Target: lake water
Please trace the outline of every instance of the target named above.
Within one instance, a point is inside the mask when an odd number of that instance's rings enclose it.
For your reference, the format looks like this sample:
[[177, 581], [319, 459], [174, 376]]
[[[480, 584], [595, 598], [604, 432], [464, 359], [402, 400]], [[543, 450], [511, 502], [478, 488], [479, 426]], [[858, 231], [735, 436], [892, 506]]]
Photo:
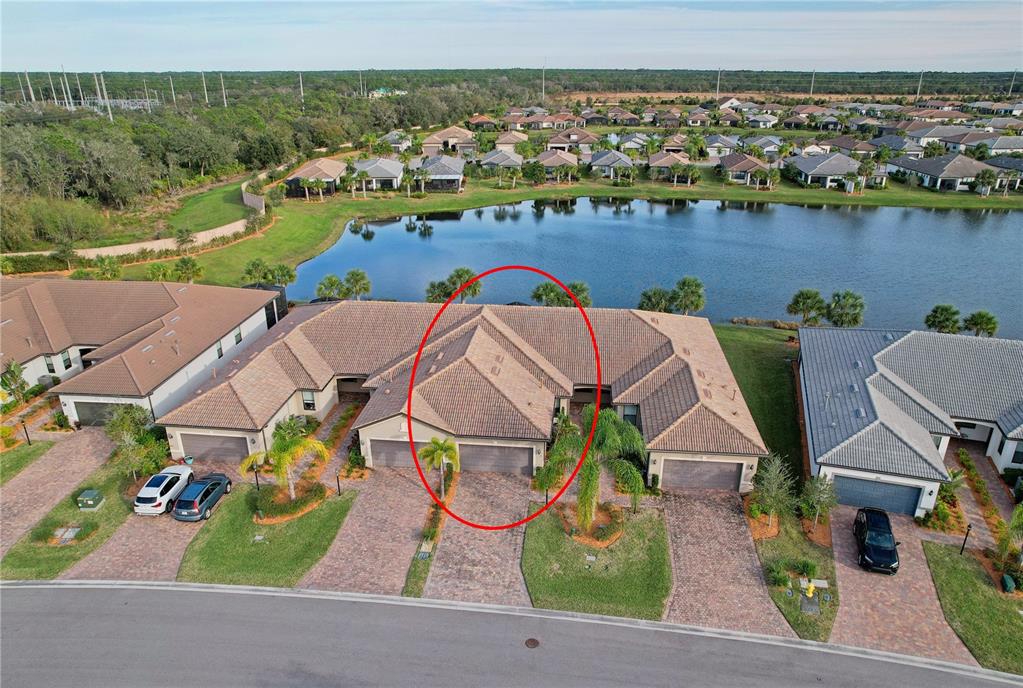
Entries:
[[[791, 319], [784, 310], [795, 290], [814, 287], [827, 297], [835, 290], [850, 289], [865, 296], [867, 326], [922, 329], [924, 315], [937, 303], [953, 303], [964, 314], [980, 309], [991, 310], [1000, 320], [999, 336], [1023, 338], [1023, 213], [836, 206], [820, 207], [718, 202], [612, 202], [583, 198], [573, 202], [533, 202], [370, 223], [362, 236], [348, 232], [331, 248], [298, 268], [298, 281], [288, 289], [290, 298], [314, 299], [316, 283], [327, 273], [343, 274], [355, 266], [367, 272], [373, 284], [372, 297], [422, 301], [428, 281], [445, 278], [455, 267], [468, 266], [478, 272], [506, 263], [539, 266], [564, 281], [581, 280], [589, 283], [595, 307], [636, 307], [641, 291], [656, 284], [670, 289], [683, 275], [697, 275], [706, 285], [707, 307], [701, 314], [720, 322], [736, 316]], [[539, 277], [518, 271], [487, 277], [478, 303], [526, 302]]]

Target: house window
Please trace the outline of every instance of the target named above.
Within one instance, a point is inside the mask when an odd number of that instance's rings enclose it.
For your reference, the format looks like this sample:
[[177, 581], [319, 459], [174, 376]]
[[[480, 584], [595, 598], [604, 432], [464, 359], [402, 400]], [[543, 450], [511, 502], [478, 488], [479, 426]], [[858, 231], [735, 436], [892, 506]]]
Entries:
[[70, 350], [63, 352], [61, 356], [63, 365], [65, 370], [70, 369], [71, 367], [71, 361]]
[[223, 352], [222, 342], [218, 341], [216, 345], [216, 350], [217, 358], [219, 359], [223, 358], [224, 353]]
[[234, 333], [234, 341], [236, 345], [241, 343], [242, 339], [242, 334], [241, 329], [239, 326]]
[[45, 363], [48, 373], [52, 375], [56, 373], [53, 361], [49, 355], [45, 355], [44, 358]]
[[637, 428], [639, 427], [639, 409], [638, 405], [623, 405], [622, 408], [623, 420], [630, 423]]
[[1023, 464], [1023, 442], [1017, 442], [1014, 453], [1012, 459], [1012, 463], [1019, 464]]
[[302, 396], [303, 408], [307, 411], [316, 411], [316, 404], [314, 392], [310, 391], [303, 391]]

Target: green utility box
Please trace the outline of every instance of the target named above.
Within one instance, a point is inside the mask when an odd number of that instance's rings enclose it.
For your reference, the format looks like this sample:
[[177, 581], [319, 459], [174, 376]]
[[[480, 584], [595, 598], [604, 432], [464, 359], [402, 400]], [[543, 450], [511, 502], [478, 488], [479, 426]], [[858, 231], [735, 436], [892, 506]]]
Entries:
[[94, 511], [101, 507], [104, 500], [103, 494], [99, 491], [95, 489], [87, 489], [80, 493], [77, 498], [77, 505], [80, 510], [85, 511]]

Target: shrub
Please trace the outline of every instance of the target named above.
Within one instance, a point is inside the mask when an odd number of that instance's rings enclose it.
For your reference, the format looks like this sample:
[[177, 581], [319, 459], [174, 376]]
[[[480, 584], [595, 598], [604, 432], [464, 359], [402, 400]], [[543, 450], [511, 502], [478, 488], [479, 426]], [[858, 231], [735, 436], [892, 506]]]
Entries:
[[79, 529], [75, 536], [75, 540], [79, 542], [83, 541], [91, 535], [99, 528], [99, 524], [97, 520], [90, 518], [84, 520], [78, 525]]
[[40, 383], [29, 387], [26, 391], [26, 398], [30, 399], [39, 396], [45, 392], [47, 388], [45, 384]]
[[935, 520], [942, 525], [947, 525], [951, 518], [951, 512], [948, 507], [944, 502], [938, 501], [932, 511], [932, 515]]
[[790, 585], [790, 579], [787, 570], [786, 562], [782, 559], [774, 559], [767, 562], [764, 567], [765, 576], [769, 584], [775, 586], [784, 587]]
[[53, 415], [53, 421], [59, 428], [66, 429], [70, 427], [70, 423], [68, 418], [66, 414], [62, 411], [58, 410]]
[[307, 488], [297, 496], [295, 500], [283, 499], [279, 497], [287, 494], [287, 486], [266, 487], [250, 493], [250, 503], [253, 510], [261, 512], [264, 517], [275, 517], [295, 514], [314, 502], [322, 500], [326, 495], [326, 488], [320, 481], [309, 483]]
[[53, 536], [56, 529], [62, 525], [60, 521], [52, 517], [46, 517], [30, 530], [30, 541], [37, 543], [47, 543]]
[[610, 523], [604, 527], [596, 530], [594, 537], [600, 541], [605, 541], [614, 537], [621, 532], [624, 526], [624, 514], [623, 510], [614, 506], [609, 503], [606, 503], [601, 506], [610, 513]]
[[366, 464], [365, 459], [357, 445], [349, 451], [348, 458], [348, 467], [352, 469], [360, 469], [365, 468]]
[[749, 505], [749, 514], [751, 518], [755, 520], [760, 518], [763, 512], [759, 504], [755, 501], [751, 501]]
[[0, 440], [5, 448], [10, 447], [17, 443], [14, 428], [10, 426], [0, 426]]
[[812, 578], [816, 576], [817, 572], [817, 564], [811, 560], [805, 559], [801, 559], [795, 563], [794, 570], [802, 576], [808, 578]]

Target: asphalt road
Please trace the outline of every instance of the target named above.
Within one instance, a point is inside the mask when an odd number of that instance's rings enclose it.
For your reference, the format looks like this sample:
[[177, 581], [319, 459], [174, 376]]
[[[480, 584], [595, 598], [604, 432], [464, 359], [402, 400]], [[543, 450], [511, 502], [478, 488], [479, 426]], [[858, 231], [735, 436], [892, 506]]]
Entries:
[[[84, 584], [41, 587], [3, 586], [0, 590], [0, 681], [5, 688], [77, 686], [267, 687], [300, 686], [522, 686], [754, 686], [761, 688], [828, 686], [968, 687], [1002, 685], [1013, 681], [1004, 675], [924, 661], [829, 646], [693, 630], [675, 626], [505, 608], [468, 607], [353, 596], [147, 584], [119, 587]], [[540, 641], [534, 650], [525, 645], [530, 637]]]

